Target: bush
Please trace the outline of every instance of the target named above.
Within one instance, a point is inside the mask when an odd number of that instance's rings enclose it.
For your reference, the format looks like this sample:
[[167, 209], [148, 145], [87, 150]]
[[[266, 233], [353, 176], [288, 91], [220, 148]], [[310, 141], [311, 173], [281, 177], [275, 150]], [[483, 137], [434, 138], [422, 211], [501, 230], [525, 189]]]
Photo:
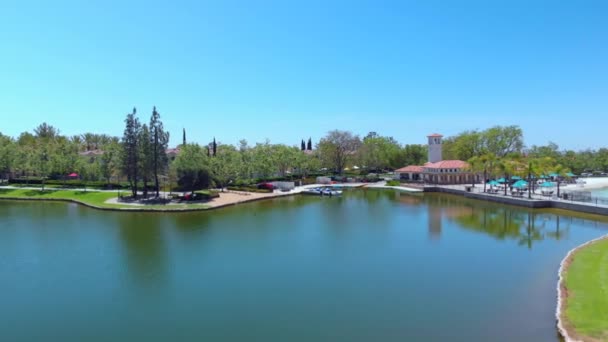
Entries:
[[400, 186], [400, 182], [397, 180], [390, 180], [388, 181], [387, 181], [386, 185], [389, 186]]
[[259, 189], [255, 187], [235, 186], [231, 186], [226, 188], [229, 190], [236, 191], [240, 191], [258, 193], [272, 193], [273, 191], [274, 190], [266, 189]]

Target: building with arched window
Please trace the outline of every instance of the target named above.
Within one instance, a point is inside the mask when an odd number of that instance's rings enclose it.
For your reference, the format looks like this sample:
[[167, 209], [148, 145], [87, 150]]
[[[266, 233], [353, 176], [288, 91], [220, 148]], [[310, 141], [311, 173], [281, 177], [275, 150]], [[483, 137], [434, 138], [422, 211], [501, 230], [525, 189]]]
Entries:
[[433, 184], [464, 184], [481, 182], [481, 178], [479, 174], [469, 171], [469, 167], [468, 163], [460, 160], [442, 160], [442, 135], [438, 134], [432, 134], [428, 136], [428, 162], [423, 165], [411, 165], [395, 170], [396, 178], [401, 180], [415, 182], [421, 182]]

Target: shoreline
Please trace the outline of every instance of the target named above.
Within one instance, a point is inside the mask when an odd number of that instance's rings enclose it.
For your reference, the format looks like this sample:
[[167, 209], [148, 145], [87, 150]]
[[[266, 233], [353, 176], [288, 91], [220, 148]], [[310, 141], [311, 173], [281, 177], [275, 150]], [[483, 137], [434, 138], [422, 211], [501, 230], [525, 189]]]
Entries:
[[586, 247], [603, 240], [608, 239], [608, 234], [603, 236], [602, 236], [586, 242], [570, 250], [562, 260], [558, 271], [557, 294], [557, 302], [556, 313], [557, 327], [560, 334], [566, 342], [583, 342], [573, 330], [573, 328], [565, 316], [565, 312], [568, 296], [568, 290], [565, 285], [564, 275], [571, 264], [576, 253]]

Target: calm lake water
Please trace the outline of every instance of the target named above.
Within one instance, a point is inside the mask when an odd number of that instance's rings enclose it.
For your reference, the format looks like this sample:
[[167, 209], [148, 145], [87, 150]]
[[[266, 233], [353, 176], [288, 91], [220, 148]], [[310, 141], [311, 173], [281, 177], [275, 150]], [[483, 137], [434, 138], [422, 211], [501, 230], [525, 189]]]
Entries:
[[559, 341], [555, 327], [556, 275], [559, 263], [570, 248], [608, 232], [607, 224], [551, 211], [529, 211], [442, 195], [408, 195], [390, 191], [351, 190], [341, 198], [292, 197], [254, 203], [209, 212], [182, 214], [153, 214], [101, 212], [72, 204], [0, 201], [0, 341], [48, 340], [53, 341], [511, 341]]

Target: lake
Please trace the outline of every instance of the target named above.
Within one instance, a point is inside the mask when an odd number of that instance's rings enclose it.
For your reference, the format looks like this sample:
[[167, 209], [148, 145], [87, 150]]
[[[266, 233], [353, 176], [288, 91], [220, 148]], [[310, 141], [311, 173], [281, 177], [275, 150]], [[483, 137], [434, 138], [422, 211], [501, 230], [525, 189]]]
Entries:
[[560, 341], [555, 326], [556, 286], [558, 265], [569, 249], [608, 232], [606, 223], [557, 211], [531, 211], [439, 194], [415, 195], [383, 190], [349, 190], [342, 197], [324, 198], [300, 196], [251, 203], [208, 212], [170, 214], [105, 212], [65, 203], [0, 201], [0, 341], [104, 341], [114, 340], [170, 341]]

